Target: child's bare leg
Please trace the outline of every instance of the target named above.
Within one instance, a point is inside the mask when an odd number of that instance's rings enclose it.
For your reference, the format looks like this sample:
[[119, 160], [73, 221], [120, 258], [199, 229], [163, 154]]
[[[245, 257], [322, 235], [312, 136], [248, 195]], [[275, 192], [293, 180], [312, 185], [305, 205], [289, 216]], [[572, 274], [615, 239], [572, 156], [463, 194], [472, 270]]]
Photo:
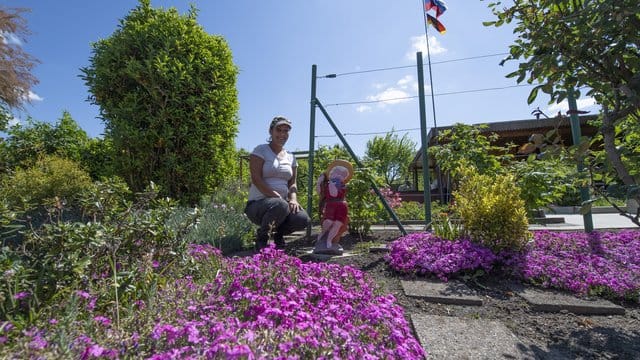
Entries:
[[327, 246], [329, 249], [332, 245], [334, 239], [338, 234], [343, 225], [343, 223], [339, 221], [334, 221], [332, 224], [328, 234], [327, 241]]
[[330, 239], [328, 236], [331, 227], [334, 221], [326, 219], [322, 222], [321, 229], [322, 229], [320, 234], [318, 237], [318, 241], [324, 241], [325, 243], [329, 243]]

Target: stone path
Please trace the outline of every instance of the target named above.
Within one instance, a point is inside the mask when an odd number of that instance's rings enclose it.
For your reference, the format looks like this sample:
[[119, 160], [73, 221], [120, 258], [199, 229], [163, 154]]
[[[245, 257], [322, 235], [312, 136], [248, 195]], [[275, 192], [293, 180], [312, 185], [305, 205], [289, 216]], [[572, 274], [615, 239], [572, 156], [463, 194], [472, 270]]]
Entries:
[[[521, 341], [501, 322], [492, 320], [418, 314], [410, 314], [411, 322], [419, 341], [431, 359], [532, 359], [536, 357], [525, 352]], [[589, 301], [552, 291], [544, 291], [521, 287], [513, 288], [513, 292], [527, 301], [535, 311], [556, 312], [567, 311], [584, 315], [621, 315], [625, 313], [625, 309], [605, 300], [597, 300]], [[482, 301], [472, 290], [462, 283], [456, 282], [445, 283], [433, 281], [418, 280], [400, 282], [406, 296], [422, 298], [426, 301], [447, 304], [482, 306]], [[565, 358], [559, 353], [557, 358]]]

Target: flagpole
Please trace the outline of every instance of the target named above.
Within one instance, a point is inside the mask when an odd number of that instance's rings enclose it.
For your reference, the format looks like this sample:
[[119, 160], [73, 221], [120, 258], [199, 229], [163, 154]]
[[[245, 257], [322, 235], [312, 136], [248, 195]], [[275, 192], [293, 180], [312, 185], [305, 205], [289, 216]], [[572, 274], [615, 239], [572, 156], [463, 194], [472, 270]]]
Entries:
[[[430, 89], [432, 106], [434, 126], [433, 129], [433, 134], [435, 142], [435, 145], [438, 145], [438, 136], [437, 129], [436, 112], [434, 95], [433, 86], [433, 79], [431, 65], [429, 40], [428, 33], [427, 12], [425, 11], [424, 0], [420, 0], [423, 16], [423, 21], [426, 40], [427, 50], [427, 60], [429, 72]], [[435, 164], [435, 167], [440, 198], [441, 204], [444, 204], [444, 199], [442, 187], [442, 182], [439, 165]], [[429, 189], [429, 195], [431, 190]]]

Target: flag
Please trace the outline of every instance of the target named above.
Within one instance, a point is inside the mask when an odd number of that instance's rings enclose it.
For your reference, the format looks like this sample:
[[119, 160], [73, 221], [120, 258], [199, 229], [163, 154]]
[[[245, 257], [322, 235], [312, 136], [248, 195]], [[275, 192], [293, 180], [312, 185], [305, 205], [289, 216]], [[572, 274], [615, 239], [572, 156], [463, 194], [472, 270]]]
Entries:
[[446, 31], [446, 29], [444, 25], [438, 20], [434, 17], [428, 14], [426, 14], [427, 18], [427, 23], [433, 26], [439, 33], [444, 34]]
[[436, 18], [443, 14], [447, 9], [447, 7], [443, 0], [424, 0], [424, 5], [425, 11], [428, 11], [434, 8], [435, 8], [436, 14]]

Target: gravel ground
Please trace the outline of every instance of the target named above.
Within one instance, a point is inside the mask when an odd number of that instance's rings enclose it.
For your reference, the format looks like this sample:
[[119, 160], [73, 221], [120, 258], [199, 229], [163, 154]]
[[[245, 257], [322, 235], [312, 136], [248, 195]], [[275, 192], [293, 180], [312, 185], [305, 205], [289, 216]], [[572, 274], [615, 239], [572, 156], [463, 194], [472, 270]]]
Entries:
[[[492, 274], [467, 283], [483, 300], [483, 306], [446, 305], [431, 303], [404, 295], [400, 281], [413, 278], [394, 273], [387, 265], [383, 258], [385, 253], [375, 253], [368, 251], [368, 246], [371, 242], [379, 244], [387, 243], [401, 236], [399, 231], [375, 231], [371, 236], [360, 238], [349, 235], [344, 236], [341, 242], [346, 251], [358, 253], [354, 256], [334, 257], [330, 261], [341, 264], [353, 266], [369, 274], [385, 293], [393, 293], [399, 303], [404, 309], [407, 320], [410, 314], [419, 314], [449, 316], [477, 319], [499, 320], [522, 341], [522, 350], [536, 359], [640, 359], [640, 306], [636, 303], [617, 301], [612, 302], [625, 308], [625, 315], [601, 316], [577, 315], [569, 312], [549, 313], [532, 311], [524, 300], [511, 292], [509, 285], [515, 281], [499, 274]], [[313, 239], [301, 238], [288, 243], [287, 250], [290, 254], [300, 253], [302, 249], [312, 246]]]

